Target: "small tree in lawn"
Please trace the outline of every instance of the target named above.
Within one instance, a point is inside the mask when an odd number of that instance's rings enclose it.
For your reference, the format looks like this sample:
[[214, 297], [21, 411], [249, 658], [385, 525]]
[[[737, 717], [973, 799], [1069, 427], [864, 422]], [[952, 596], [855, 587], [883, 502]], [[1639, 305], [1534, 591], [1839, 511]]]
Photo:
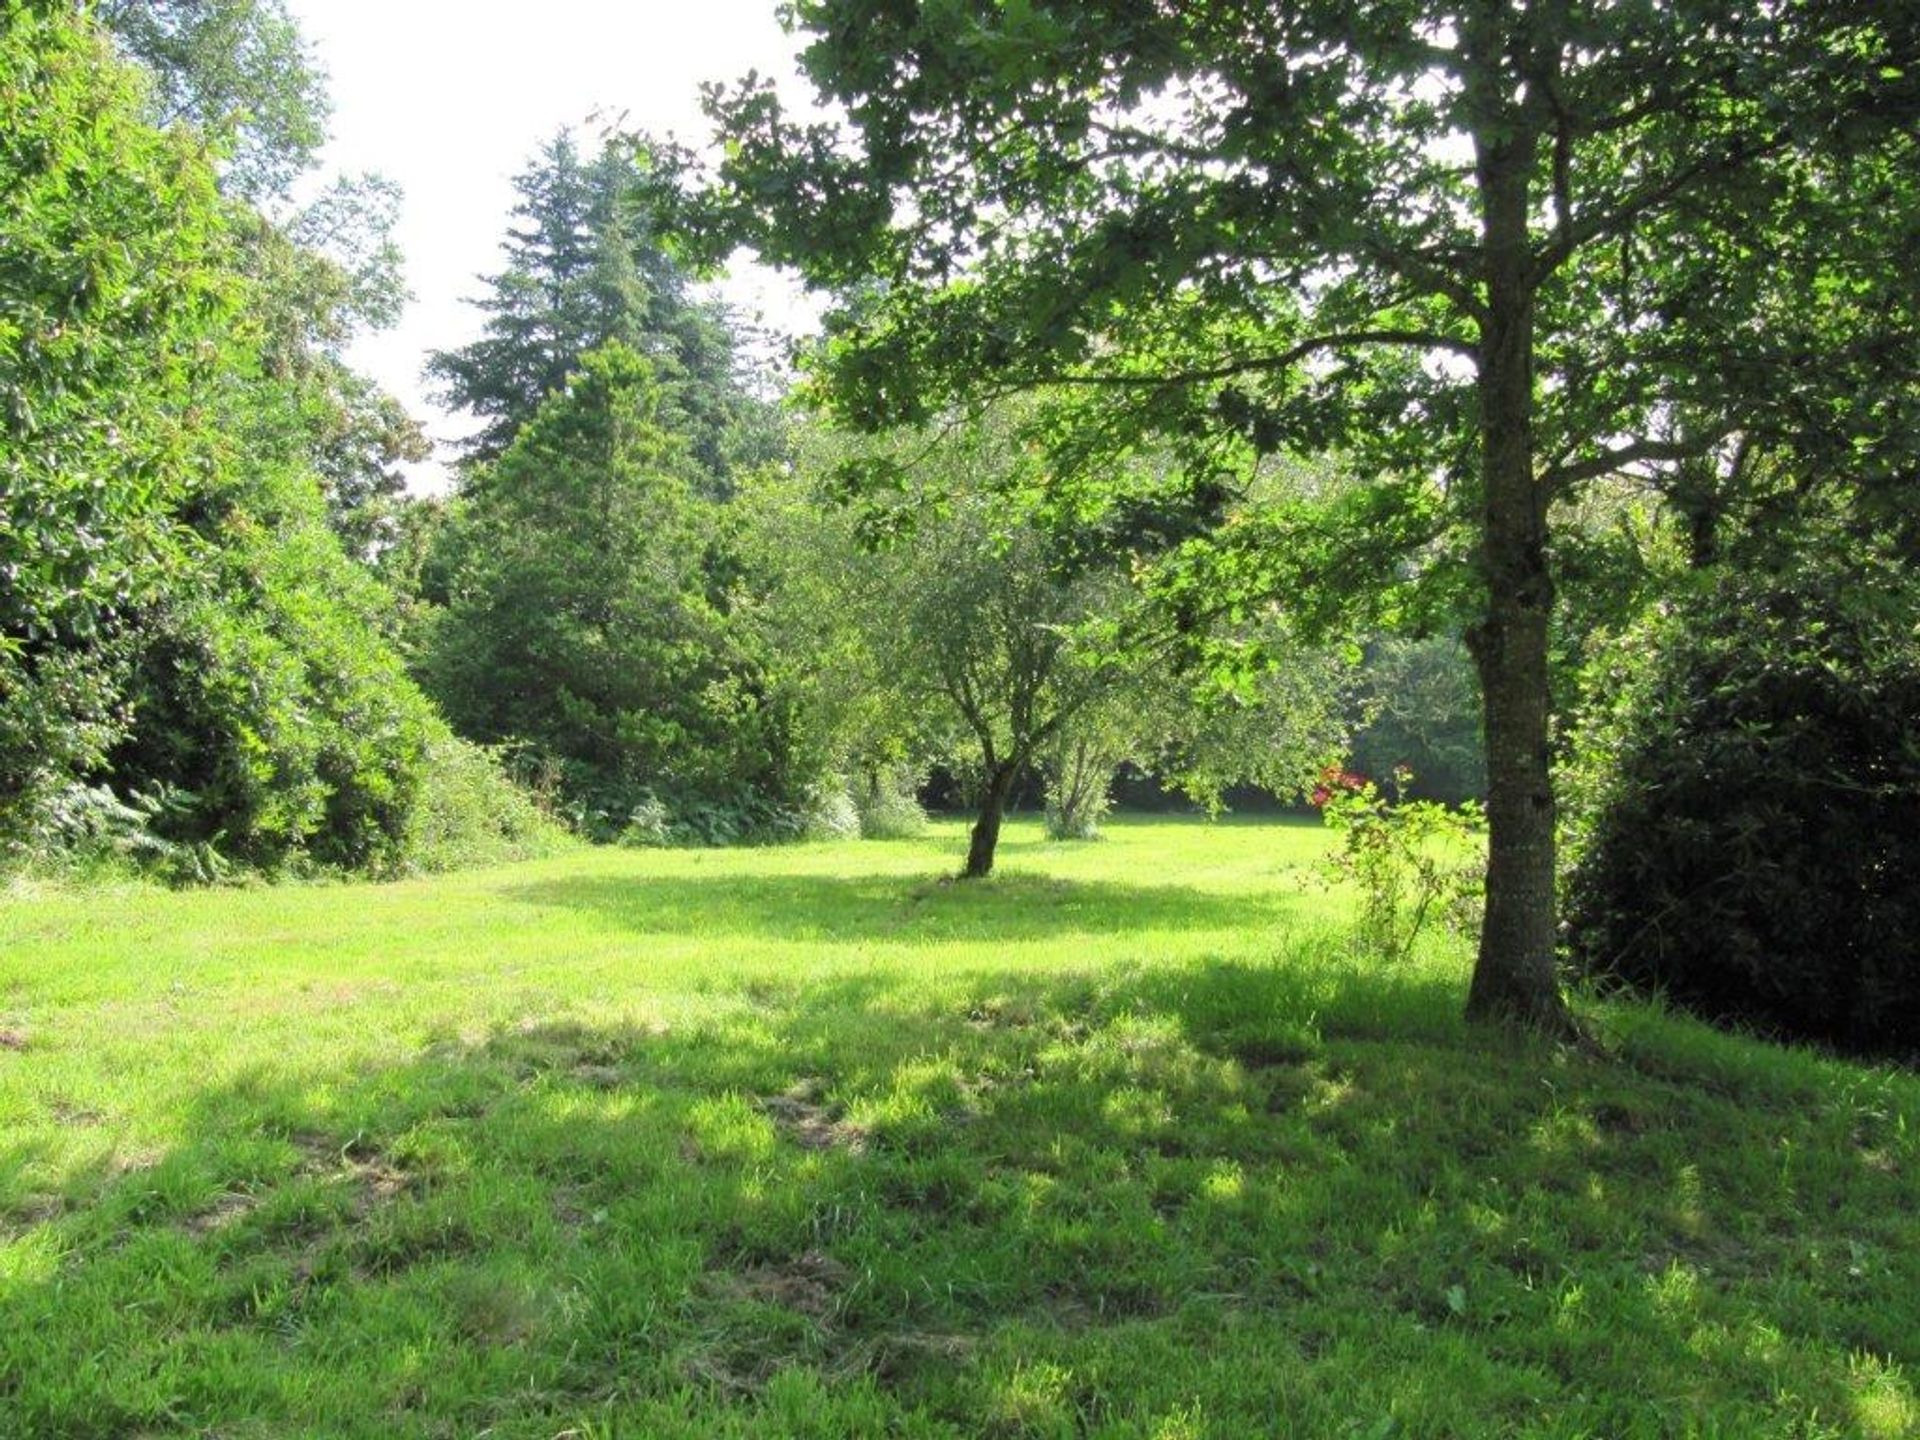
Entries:
[[[926, 479], [909, 498], [900, 538], [876, 557], [884, 573], [883, 607], [871, 617], [896, 637], [888, 650], [909, 687], [945, 708], [955, 738], [954, 752], [979, 778], [978, 811], [962, 876], [979, 879], [991, 873], [1006, 805], [1018, 779], [1071, 723], [1113, 690], [1122, 676], [1117, 664], [1077, 636], [1077, 628], [1101, 615], [1125, 589], [1124, 578], [1110, 568], [1065, 566], [1036, 527], [1021, 520], [1012, 491], [1021, 467], [1032, 463], [1001, 429], [982, 423], [936, 443], [920, 468]], [[981, 481], [993, 476], [1008, 488]]]
[[917, 643], [927, 644], [928, 677], [959, 718], [964, 752], [979, 776], [978, 810], [962, 875], [977, 879], [991, 872], [1005, 809], [1017, 779], [1040, 758], [1043, 748], [1112, 685], [1107, 661], [1075, 647], [1072, 627], [1093, 615], [1113, 588], [1111, 576], [1063, 577], [1055, 571], [1036, 536], [1000, 533], [984, 497], [967, 497], [927, 541], [928, 570], [917, 576], [902, 619]]
[[[754, 551], [775, 568], [773, 610], [788, 653], [788, 684], [803, 691], [818, 738], [849, 770], [909, 757], [944, 760], [978, 779], [978, 810], [963, 875], [974, 879], [991, 873], [1006, 804], [1020, 775], [1042, 762], [1059, 737], [1124, 682], [1128, 666], [1082, 632], [1128, 591], [1114, 557], [1074, 555], [1055, 545], [1027, 509], [1037, 485], [1039, 455], [1019, 438], [1013, 418], [1003, 410], [929, 434], [915, 433], [866, 444], [817, 436], [802, 446], [802, 464], [791, 477], [763, 476], [747, 493], [761, 537]], [[835, 503], [847, 472], [882, 469], [892, 478], [887, 493], [856, 506]]]
[[[990, 874], [1007, 801], [1020, 775], [1036, 767], [1046, 773], [1055, 832], [1085, 834], [1098, 821], [1115, 768], [1127, 759], [1159, 771], [1204, 799], [1242, 780], [1296, 793], [1344, 742], [1345, 665], [1335, 651], [1303, 645], [1274, 606], [1174, 629], [1141, 587], [1152, 575], [1139, 543], [1169, 472], [1159, 456], [1136, 457], [1124, 479], [1133, 502], [1127, 522], [1075, 530], [1034, 508], [1060, 499], [1035, 434], [1049, 419], [1045, 406], [997, 408], [938, 430], [867, 442], [817, 432], [801, 441], [796, 472], [762, 474], [746, 491], [749, 567], [766, 576], [763, 649], [784, 656], [779, 669], [818, 769], [849, 771], [888, 761], [942, 760], [976, 781], [979, 804], [964, 875]], [[1299, 474], [1269, 472], [1248, 481], [1261, 494], [1304, 484]]]
[[1284, 797], [1304, 796], [1324, 767], [1347, 746], [1354, 680], [1353, 666], [1338, 646], [1308, 644], [1273, 613], [1258, 623], [1216, 627], [1214, 634], [1189, 638], [1185, 667], [1166, 655], [1166, 637], [1147, 634], [1124, 680], [1062, 731], [1045, 754], [1048, 832], [1057, 839], [1092, 839], [1108, 808], [1112, 779], [1123, 764], [1155, 776], [1213, 811], [1221, 810], [1228, 787], [1253, 785]]

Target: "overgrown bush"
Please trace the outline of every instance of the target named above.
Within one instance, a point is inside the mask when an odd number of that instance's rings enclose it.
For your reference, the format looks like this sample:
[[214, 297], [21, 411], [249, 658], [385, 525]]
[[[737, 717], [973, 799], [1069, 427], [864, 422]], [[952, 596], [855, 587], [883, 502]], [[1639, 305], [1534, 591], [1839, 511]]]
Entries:
[[1361, 906], [1354, 933], [1357, 947], [1367, 955], [1392, 962], [1405, 961], [1422, 931], [1436, 924], [1460, 934], [1478, 930], [1484, 895], [1484, 815], [1472, 801], [1457, 807], [1405, 797], [1414, 775], [1405, 766], [1396, 769], [1387, 788], [1336, 766], [1325, 772], [1309, 797], [1339, 841], [1328, 861], [1329, 874], [1358, 888]]
[[67, 823], [77, 776], [97, 767], [126, 726], [119, 673], [125, 658], [96, 646], [86, 649], [43, 646], [31, 653], [25, 646], [10, 648], [0, 636], [0, 870], [43, 862], [65, 846], [74, 833]]
[[614, 838], [621, 845], [633, 848], [657, 848], [670, 846], [676, 842], [672, 817], [667, 807], [657, 797], [645, 796], [629, 810], [624, 822], [619, 828]]
[[494, 755], [453, 735], [436, 721], [429, 728], [425, 750], [425, 780], [411, 817], [404, 862], [407, 870], [434, 873], [478, 865], [502, 863], [554, 852], [567, 842], [564, 830], [540, 809], [533, 796], [509, 781]]
[[645, 791], [635, 792], [615, 809], [573, 810], [568, 817], [575, 831], [593, 841], [609, 841], [631, 847], [718, 847], [780, 843], [813, 836], [827, 837], [814, 826], [831, 822], [831, 800], [822, 800], [823, 811], [810, 802], [790, 806], [743, 789], [717, 798], [671, 801]]
[[10, 5], [0, 30], [0, 418], [0, 866], [60, 872], [123, 864], [176, 881], [215, 881], [236, 866], [280, 873], [315, 868], [384, 873], [443, 866], [526, 833], [524, 804], [477, 753], [457, 751], [388, 640], [394, 602], [339, 546], [320, 486], [335, 416], [316, 375], [342, 373], [332, 350], [350, 329], [349, 276], [219, 193], [206, 137], [151, 125], [146, 82], [92, 26], [87, 7]]
[[906, 765], [880, 765], [869, 767], [855, 784], [853, 794], [860, 836], [866, 839], [910, 839], [923, 834], [928, 826], [928, 817], [918, 798], [918, 772]]
[[[318, 869], [395, 874], [505, 858], [539, 848], [549, 828], [485, 754], [454, 741], [379, 630], [388, 597], [341, 550], [310, 472], [257, 454], [211, 477], [196, 490], [177, 533], [183, 555], [128, 618], [121, 641], [75, 654], [67, 689], [95, 685], [96, 741], [43, 749], [40, 773], [25, 776], [37, 815], [9, 821], [13, 864], [70, 873], [113, 861], [175, 883], [207, 883], [237, 867], [274, 874]], [[14, 702], [16, 686], [8, 690], [0, 731], [38, 724], [39, 706]], [[42, 688], [62, 681], [61, 651], [39, 655], [32, 674]], [[84, 708], [71, 694], [59, 702], [67, 736], [85, 736], [70, 720]]]
[[12, 837], [0, 859], [0, 878], [55, 877], [88, 881], [153, 877], [172, 883], [209, 883], [224, 878], [230, 867], [212, 847], [177, 845], [157, 835], [154, 822], [175, 806], [177, 797], [168, 794], [119, 796], [107, 784], [70, 782], [40, 799], [33, 831]]
[[1788, 574], [1727, 574], [1694, 604], [1655, 615], [1622, 637], [1599, 661], [1586, 689], [1593, 697], [1564, 786], [1569, 820], [1565, 911], [1574, 959], [1588, 974], [1654, 992], [1712, 1019], [1863, 1049], [1910, 1051], [1920, 1046], [1920, 715], [1920, 609], [1900, 565], [1853, 556], [1811, 560]]
[[134, 723], [110, 755], [107, 773], [120, 794], [173, 792], [186, 798], [155, 825], [158, 835], [176, 844], [210, 845], [232, 860], [266, 871], [313, 866], [387, 873], [405, 867], [413, 814], [426, 779], [429, 731], [438, 721], [377, 627], [386, 597], [340, 550], [311, 475], [295, 466], [235, 463], [232, 472], [200, 490], [191, 513], [201, 555], [141, 617], [142, 640], [126, 687]]
[[812, 840], [841, 840], [860, 838], [861, 824], [858, 807], [845, 785], [831, 779], [813, 788], [797, 816], [801, 838]]

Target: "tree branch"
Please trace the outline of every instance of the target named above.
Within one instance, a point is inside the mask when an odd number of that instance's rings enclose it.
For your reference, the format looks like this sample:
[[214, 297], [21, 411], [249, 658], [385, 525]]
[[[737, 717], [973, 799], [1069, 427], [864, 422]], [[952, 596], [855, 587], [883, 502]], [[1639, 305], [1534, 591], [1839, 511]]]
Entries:
[[1602, 209], [1585, 211], [1570, 223], [1561, 223], [1555, 240], [1536, 255], [1534, 275], [1537, 282], [1545, 280], [1589, 241], [1625, 232], [1642, 215], [1674, 197], [1697, 180], [1716, 171], [1737, 167], [1779, 148], [1783, 140], [1778, 135], [1762, 140], [1737, 142], [1728, 149], [1679, 168], [1658, 179], [1643, 184]]
[[1477, 359], [1477, 347], [1470, 342], [1436, 331], [1384, 329], [1331, 332], [1309, 338], [1273, 355], [1247, 357], [1217, 366], [1154, 374], [1131, 374], [1111, 372], [1088, 372], [1031, 377], [1011, 388], [1023, 389], [1040, 384], [1168, 389], [1233, 377], [1245, 373], [1286, 369], [1317, 352], [1377, 345], [1444, 350]]
[[1541, 486], [1549, 492], [1557, 492], [1592, 479], [1619, 472], [1626, 466], [1643, 461], [1681, 461], [1702, 455], [1733, 432], [1726, 426], [1687, 440], [1640, 440], [1605, 451], [1587, 460], [1576, 462], [1561, 462], [1547, 468], [1540, 477]]

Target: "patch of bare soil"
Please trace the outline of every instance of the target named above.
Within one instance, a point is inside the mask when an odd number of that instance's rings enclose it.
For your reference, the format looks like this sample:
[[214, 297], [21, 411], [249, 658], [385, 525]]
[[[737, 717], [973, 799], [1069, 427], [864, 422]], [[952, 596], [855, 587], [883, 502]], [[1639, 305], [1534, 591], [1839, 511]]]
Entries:
[[625, 1079], [625, 1073], [617, 1067], [603, 1064], [583, 1063], [573, 1067], [571, 1074], [576, 1081], [590, 1089], [611, 1090], [619, 1087]]
[[417, 1187], [421, 1179], [393, 1162], [358, 1136], [342, 1147], [328, 1137], [308, 1134], [295, 1136], [293, 1142], [303, 1155], [301, 1170], [303, 1174], [348, 1182], [354, 1187], [354, 1212], [362, 1217], [378, 1206]]
[[213, 1235], [229, 1228], [254, 1209], [258, 1202], [258, 1196], [242, 1192], [225, 1192], [216, 1198], [211, 1206], [190, 1217], [186, 1222], [187, 1231], [198, 1238]]
[[824, 1083], [816, 1078], [806, 1078], [797, 1082], [782, 1094], [760, 1098], [759, 1105], [785, 1137], [804, 1149], [816, 1151], [838, 1148], [858, 1153], [865, 1150], [868, 1138], [864, 1129], [844, 1119], [844, 1107], [826, 1096]]
[[919, 1331], [898, 1331], [860, 1338], [840, 1324], [845, 1300], [854, 1278], [846, 1266], [821, 1250], [810, 1249], [787, 1259], [757, 1263], [739, 1270], [709, 1273], [700, 1289], [709, 1300], [772, 1307], [794, 1318], [782, 1323], [719, 1323], [687, 1362], [689, 1372], [699, 1380], [735, 1394], [755, 1394], [785, 1365], [802, 1360], [835, 1375], [871, 1374], [885, 1381], [896, 1380], [918, 1369], [966, 1363], [977, 1347], [977, 1340], [967, 1335]]
[[754, 1264], [743, 1269], [711, 1271], [700, 1284], [700, 1293], [713, 1308], [698, 1345], [685, 1358], [686, 1371], [697, 1381], [735, 1395], [757, 1393], [781, 1369], [793, 1363], [824, 1364], [835, 1372], [852, 1373], [864, 1364], [863, 1348], [848, 1343], [837, 1322], [849, 1273], [841, 1263], [821, 1251], [811, 1249], [796, 1256]]
[[742, 1271], [721, 1273], [712, 1278], [715, 1293], [725, 1298], [774, 1305], [820, 1321], [833, 1311], [838, 1294], [848, 1280], [847, 1268], [832, 1257], [816, 1250], [809, 1250], [787, 1261], [758, 1264]]
[[992, 995], [980, 999], [969, 1006], [965, 1016], [968, 1027], [981, 1031], [1024, 1028], [1034, 1025], [1040, 1017], [1038, 1007], [1031, 999], [1001, 995]]

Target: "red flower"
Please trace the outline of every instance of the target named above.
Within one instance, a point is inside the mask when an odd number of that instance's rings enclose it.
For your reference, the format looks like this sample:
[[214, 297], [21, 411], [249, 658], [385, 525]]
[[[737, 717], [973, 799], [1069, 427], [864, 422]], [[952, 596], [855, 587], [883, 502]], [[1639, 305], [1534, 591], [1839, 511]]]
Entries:
[[1315, 787], [1310, 796], [1310, 804], [1315, 807], [1323, 807], [1331, 798], [1331, 791], [1324, 785]]

